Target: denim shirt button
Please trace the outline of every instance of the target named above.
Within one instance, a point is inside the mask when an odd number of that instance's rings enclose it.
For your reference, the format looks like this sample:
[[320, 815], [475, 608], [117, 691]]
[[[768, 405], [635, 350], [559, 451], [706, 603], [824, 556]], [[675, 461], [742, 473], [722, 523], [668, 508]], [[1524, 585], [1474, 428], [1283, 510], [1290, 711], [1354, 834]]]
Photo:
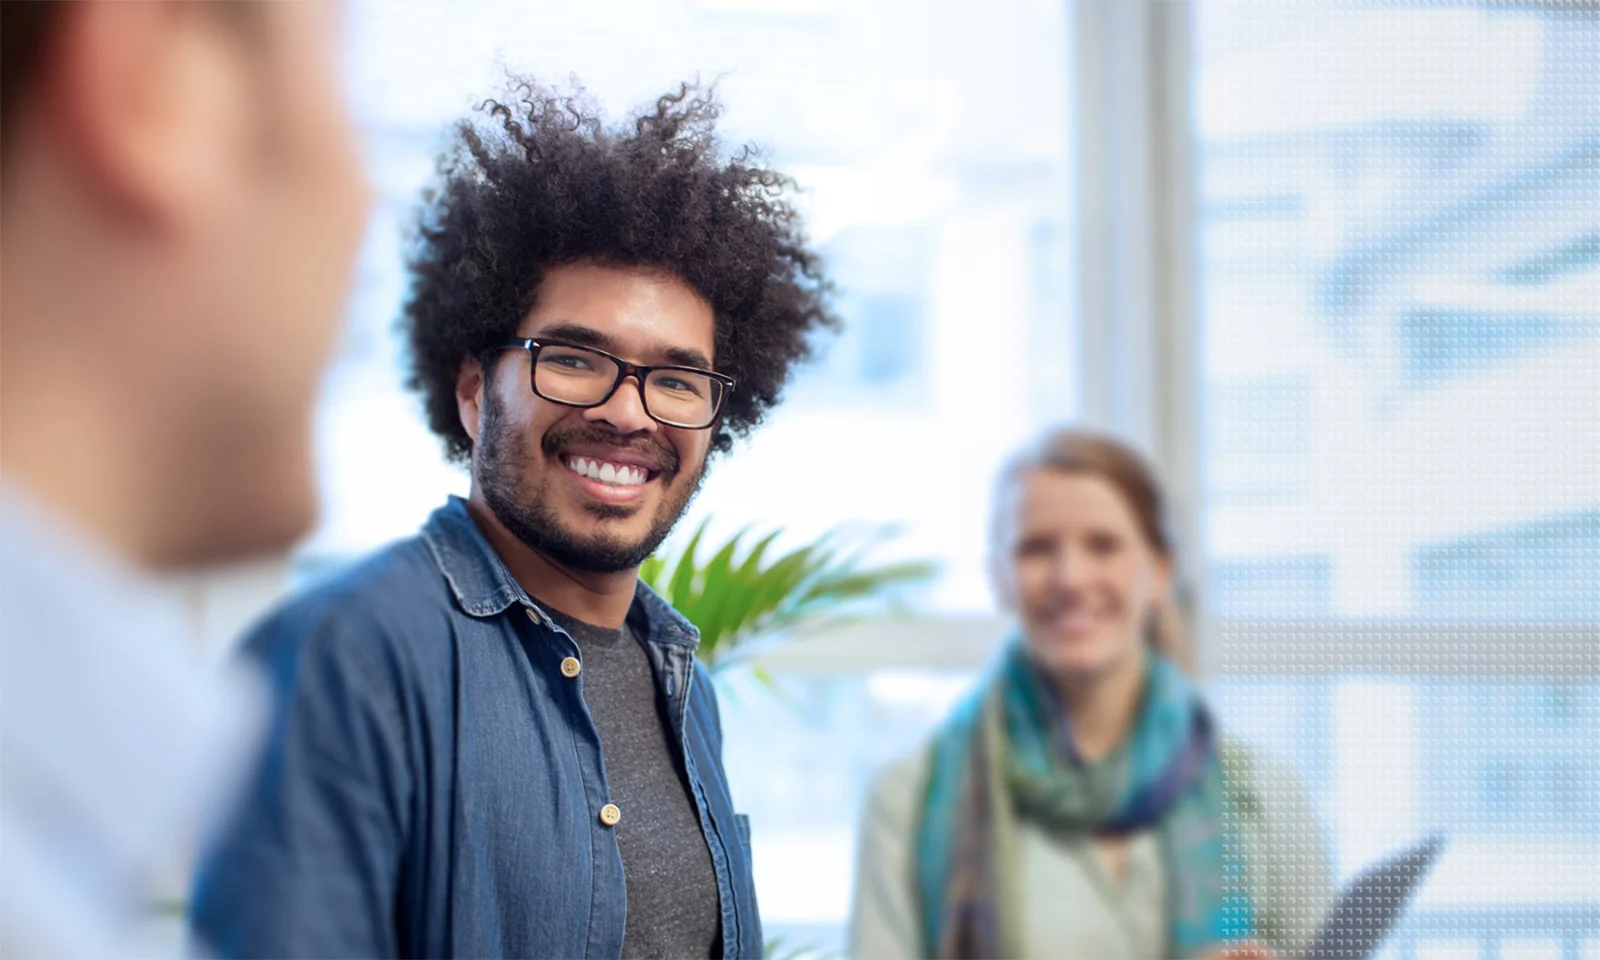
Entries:
[[599, 818], [602, 823], [609, 827], [614, 826], [621, 820], [621, 814], [620, 810], [616, 805], [608, 803], [601, 808], [599, 812]]
[[568, 656], [561, 661], [560, 668], [563, 675], [569, 679], [577, 677], [581, 671], [581, 662], [576, 658]]

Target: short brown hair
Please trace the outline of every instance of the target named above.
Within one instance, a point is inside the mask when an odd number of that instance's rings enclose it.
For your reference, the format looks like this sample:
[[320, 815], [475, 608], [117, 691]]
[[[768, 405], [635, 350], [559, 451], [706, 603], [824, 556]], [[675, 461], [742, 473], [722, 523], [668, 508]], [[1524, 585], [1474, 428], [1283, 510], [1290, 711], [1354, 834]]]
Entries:
[[1094, 475], [1108, 481], [1127, 502], [1148, 545], [1162, 556], [1171, 559], [1174, 553], [1172, 538], [1168, 529], [1164, 497], [1154, 472], [1145, 459], [1123, 442], [1108, 435], [1072, 428], [1055, 428], [1038, 437], [1008, 460], [1000, 475], [991, 529], [997, 546], [1003, 523], [1003, 503], [1005, 496], [1027, 472], [1037, 469]]
[[0, 151], [9, 143], [13, 112], [21, 96], [33, 82], [66, 5], [58, 0], [4, 0], [0, 5]]

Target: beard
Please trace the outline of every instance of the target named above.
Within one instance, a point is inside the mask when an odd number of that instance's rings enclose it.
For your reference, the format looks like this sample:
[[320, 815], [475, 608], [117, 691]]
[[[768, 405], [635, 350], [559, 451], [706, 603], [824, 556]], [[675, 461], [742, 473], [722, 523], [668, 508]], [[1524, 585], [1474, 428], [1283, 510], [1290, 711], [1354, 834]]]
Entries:
[[[534, 451], [525, 432], [508, 420], [494, 390], [486, 382], [480, 436], [475, 458], [475, 475], [487, 506], [510, 532], [531, 549], [569, 570], [598, 574], [610, 574], [636, 569], [661, 545], [696, 496], [704, 477], [704, 463], [691, 472], [683, 471], [676, 452], [647, 436], [630, 441], [614, 431], [595, 425], [565, 429], [551, 428]], [[546, 464], [565, 471], [558, 458], [563, 447], [579, 443], [599, 443], [643, 453], [660, 471], [650, 482], [660, 483], [664, 497], [646, 534], [630, 540], [602, 529], [605, 521], [629, 518], [646, 507], [593, 503], [584, 504], [585, 518], [593, 522], [575, 524], [563, 521], [553, 507]], [[542, 475], [542, 479], [529, 483], [524, 478]]]

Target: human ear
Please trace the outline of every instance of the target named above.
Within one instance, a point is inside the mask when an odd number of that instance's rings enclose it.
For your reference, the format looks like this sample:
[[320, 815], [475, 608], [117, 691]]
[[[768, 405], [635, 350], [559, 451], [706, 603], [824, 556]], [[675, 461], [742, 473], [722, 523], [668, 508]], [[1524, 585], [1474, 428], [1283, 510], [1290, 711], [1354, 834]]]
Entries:
[[484, 391], [486, 380], [482, 363], [475, 359], [469, 358], [463, 360], [459, 369], [456, 387], [456, 395], [460, 424], [476, 445], [479, 438]]
[[1152, 596], [1159, 603], [1169, 603], [1173, 601], [1174, 579], [1174, 565], [1171, 558], [1162, 554], [1158, 554], [1155, 560], [1152, 581]]
[[44, 104], [83, 174], [91, 179], [98, 195], [128, 219], [170, 229], [210, 217], [232, 197], [239, 197], [250, 151], [250, 66], [238, 39], [204, 4], [154, 2], [74, 5], [64, 24]]

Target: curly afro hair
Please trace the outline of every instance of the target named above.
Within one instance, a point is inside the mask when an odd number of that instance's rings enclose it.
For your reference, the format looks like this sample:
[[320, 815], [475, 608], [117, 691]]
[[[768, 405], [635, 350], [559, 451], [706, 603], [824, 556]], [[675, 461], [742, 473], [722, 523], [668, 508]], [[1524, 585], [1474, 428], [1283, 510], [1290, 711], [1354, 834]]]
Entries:
[[401, 317], [412, 363], [407, 385], [421, 394], [431, 429], [442, 438], [449, 459], [470, 462], [473, 443], [459, 422], [455, 389], [462, 361], [488, 358], [532, 309], [545, 270], [581, 261], [662, 269], [684, 281], [714, 308], [716, 369], [738, 379], [712, 437], [712, 451], [725, 451], [777, 402], [793, 367], [809, 356], [818, 330], [838, 328], [829, 304], [831, 286], [788, 198], [794, 182], [764, 165], [750, 147], [724, 157], [713, 130], [721, 111], [713, 92], [686, 83], [620, 128], [606, 125], [592, 100], [579, 91], [564, 94], [513, 76], [506, 99], [484, 101], [480, 118], [460, 121], [439, 164], [438, 180], [425, 196], [409, 265], [413, 283]]

